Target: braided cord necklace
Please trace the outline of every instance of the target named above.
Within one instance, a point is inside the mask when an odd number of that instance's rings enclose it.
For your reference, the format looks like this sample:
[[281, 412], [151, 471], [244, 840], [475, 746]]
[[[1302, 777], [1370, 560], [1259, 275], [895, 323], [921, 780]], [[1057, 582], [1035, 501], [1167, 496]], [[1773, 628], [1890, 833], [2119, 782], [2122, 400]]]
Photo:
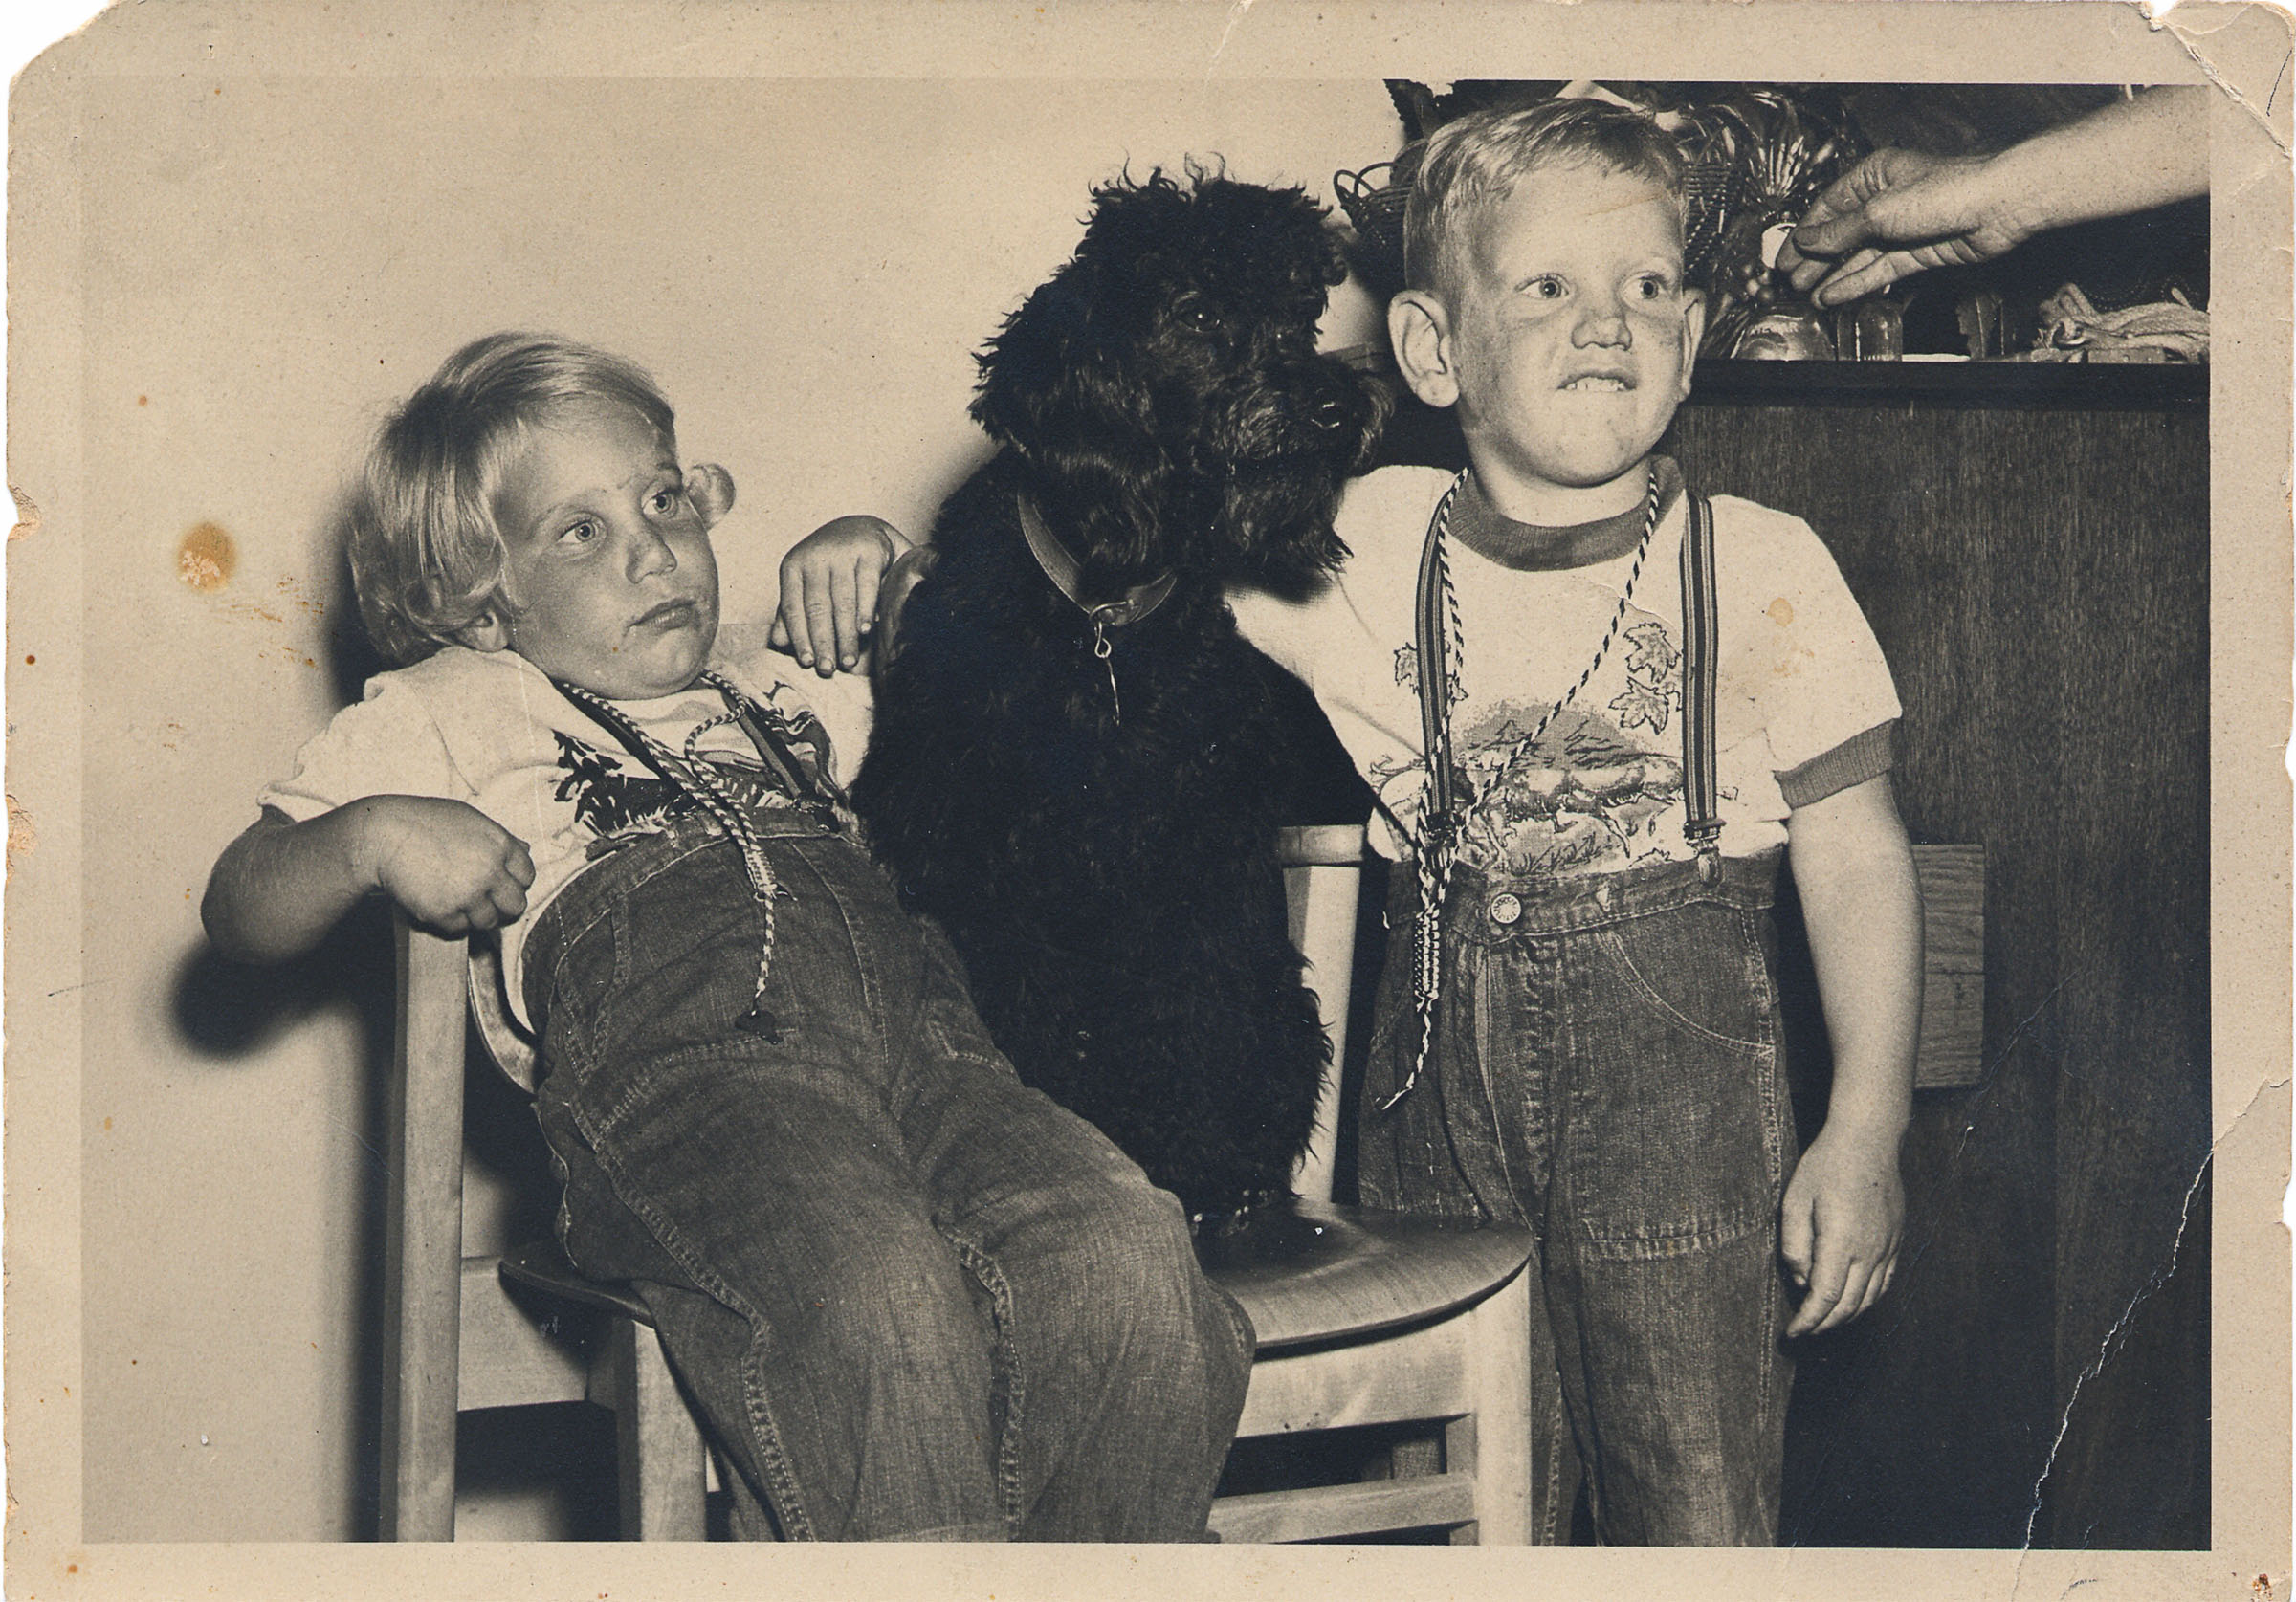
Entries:
[[1644, 529], [1625, 582], [1599, 647], [1580, 676], [1477, 786], [1470, 780], [1465, 805], [1448, 808], [1442, 803], [1449, 783], [1451, 707], [1465, 679], [1465, 635], [1448, 556], [1449, 524], [1455, 500], [1471, 476], [1471, 469], [1462, 470], [1436, 507], [1428, 536], [1443, 605], [1435, 641], [1420, 643], [1423, 652], [1431, 645], [1442, 668], [1439, 675], [1421, 669], [1421, 695], [1433, 697], [1433, 738], [1424, 754], [1427, 779], [1412, 840], [1421, 902], [1415, 927], [1413, 991], [1420, 1030], [1413, 1060], [1402, 1085], [1380, 1105], [1384, 1114], [1413, 1091], [1431, 1050], [1442, 973], [1442, 913], [1456, 862], [1458, 833], [1596, 674], [1620, 631], [1659, 520], [1661, 502], [1659, 474], [1654, 463], [1647, 470]]
[[579, 686], [554, 680], [562, 693], [583, 708], [672, 785], [698, 803], [736, 844], [764, 926], [751, 1007], [736, 1021], [747, 1031], [769, 1037], [777, 1032], [776, 1021], [762, 1004], [775, 941], [775, 898], [777, 884], [759, 831], [743, 804], [698, 751], [699, 740], [714, 729], [743, 723], [741, 708], [747, 698], [732, 682], [714, 670], [705, 670], [700, 677], [725, 699], [728, 710], [697, 724], [687, 734], [682, 754], [673, 750], [610, 703]]

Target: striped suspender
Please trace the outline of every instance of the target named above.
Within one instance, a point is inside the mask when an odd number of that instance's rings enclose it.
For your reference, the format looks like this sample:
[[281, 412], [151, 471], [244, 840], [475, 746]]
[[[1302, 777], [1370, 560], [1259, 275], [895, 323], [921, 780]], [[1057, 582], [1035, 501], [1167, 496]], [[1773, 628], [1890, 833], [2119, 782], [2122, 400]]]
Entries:
[[1423, 753], [1428, 768], [1430, 816], [1423, 823], [1423, 838], [1447, 844], [1449, 830], [1458, 821], [1454, 815], [1456, 801], [1448, 729], [1448, 666], [1446, 662], [1442, 538], [1450, 503], [1458, 493], [1461, 481], [1455, 481], [1431, 519], [1417, 581], [1415, 628], [1417, 686], [1423, 729]]
[[1696, 852], [1701, 877], [1711, 884], [1719, 876], [1718, 837], [1723, 826], [1718, 816], [1714, 718], [1717, 619], [1714, 587], [1714, 564], [1711, 508], [1704, 494], [1688, 494], [1688, 524], [1681, 552], [1684, 642], [1682, 719], [1686, 796], [1685, 836]]
[[[1699, 855], [1703, 874], [1711, 881], [1718, 867], [1719, 821], [1714, 720], [1718, 623], [1715, 591], [1711, 509], [1704, 494], [1689, 494], [1687, 530], [1681, 549], [1681, 586], [1683, 602], [1683, 749], [1686, 793], [1685, 838]], [[1447, 842], [1448, 832], [1462, 821], [1453, 816], [1456, 800], [1445, 695], [1447, 691], [1438, 542], [1430, 538], [1424, 552], [1417, 583], [1416, 650], [1419, 697], [1433, 811], [1427, 837]]]
[[[1404, 1082], [1379, 1106], [1387, 1112], [1413, 1090], [1432, 1044], [1442, 972], [1442, 912], [1459, 823], [1449, 732], [1449, 666], [1446, 652], [1442, 541], [1456, 482], [1431, 519], [1418, 577], [1415, 610], [1417, 676], [1429, 789], [1416, 845], [1421, 894], [1415, 935], [1413, 992], [1420, 1028], [1417, 1051]], [[1711, 509], [1705, 496], [1686, 492], [1687, 527], [1680, 554], [1683, 611], [1682, 712], [1687, 842], [1694, 848], [1701, 879], [1713, 884], [1720, 872], [1714, 714], [1717, 622]]]

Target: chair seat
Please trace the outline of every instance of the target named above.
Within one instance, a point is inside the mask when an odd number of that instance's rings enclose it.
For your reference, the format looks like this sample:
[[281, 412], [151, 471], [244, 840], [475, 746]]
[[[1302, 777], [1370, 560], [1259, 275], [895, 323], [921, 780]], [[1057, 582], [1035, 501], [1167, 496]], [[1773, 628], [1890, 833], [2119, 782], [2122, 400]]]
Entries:
[[1503, 1285], [1529, 1262], [1533, 1239], [1525, 1228], [1397, 1215], [1297, 1198], [1284, 1207], [1256, 1213], [1248, 1226], [1236, 1234], [1199, 1242], [1199, 1254], [1210, 1277], [1241, 1304], [1252, 1322], [1262, 1354], [1298, 1347], [1353, 1341], [1374, 1333], [1444, 1317], [1478, 1302]]
[[[1280, 1209], [1262, 1210], [1243, 1232], [1200, 1242], [1199, 1253], [1210, 1277], [1237, 1299], [1251, 1319], [1262, 1352], [1325, 1342], [1341, 1342], [1447, 1315], [1478, 1301], [1501, 1285], [1527, 1262], [1532, 1241], [1527, 1229], [1396, 1215], [1296, 1198]], [[652, 1324], [647, 1306], [623, 1283], [591, 1280], [570, 1263], [556, 1240], [543, 1239], [503, 1253], [498, 1265], [502, 1279], [568, 1302]]]

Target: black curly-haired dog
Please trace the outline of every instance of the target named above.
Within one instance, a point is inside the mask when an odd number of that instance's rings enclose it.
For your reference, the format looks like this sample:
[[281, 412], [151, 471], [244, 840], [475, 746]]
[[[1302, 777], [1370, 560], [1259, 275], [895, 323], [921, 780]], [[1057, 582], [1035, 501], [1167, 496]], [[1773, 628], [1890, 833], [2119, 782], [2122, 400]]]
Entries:
[[1232, 582], [1297, 590], [1345, 556], [1331, 522], [1345, 479], [1365, 464], [1387, 408], [1380, 386], [1314, 350], [1316, 324], [1344, 260], [1308, 197], [1195, 171], [1098, 187], [1080, 248], [986, 345], [973, 415], [1003, 449], [943, 505], [932, 537], [933, 565], [897, 614], [897, 647], [878, 668], [875, 728], [853, 798], [909, 901], [942, 923], [964, 958], [980, 1014], [1024, 1079], [1094, 1122], [1199, 1217], [1229, 1216], [1288, 1192], [1291, 1167], [1307, 1143], [1328, 1052], [1287, 931], [1275, 832], [1292, 822], [1307, 742], [1337, 752], [1310, 696], [1239, 636], [1222, 592]]

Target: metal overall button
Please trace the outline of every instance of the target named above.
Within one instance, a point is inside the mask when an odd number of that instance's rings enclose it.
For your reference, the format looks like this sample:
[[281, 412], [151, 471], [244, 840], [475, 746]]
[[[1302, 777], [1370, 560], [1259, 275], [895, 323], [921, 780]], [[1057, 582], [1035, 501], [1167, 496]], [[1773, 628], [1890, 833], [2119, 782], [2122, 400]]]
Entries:
[[1489, 916], [1493, 923], [1502, 927], [1512, 926], [1519, 920], [1523, 911], [1521, 900], [1513, 893], [1502, 892], [1492, 897], [1488, 908]]

